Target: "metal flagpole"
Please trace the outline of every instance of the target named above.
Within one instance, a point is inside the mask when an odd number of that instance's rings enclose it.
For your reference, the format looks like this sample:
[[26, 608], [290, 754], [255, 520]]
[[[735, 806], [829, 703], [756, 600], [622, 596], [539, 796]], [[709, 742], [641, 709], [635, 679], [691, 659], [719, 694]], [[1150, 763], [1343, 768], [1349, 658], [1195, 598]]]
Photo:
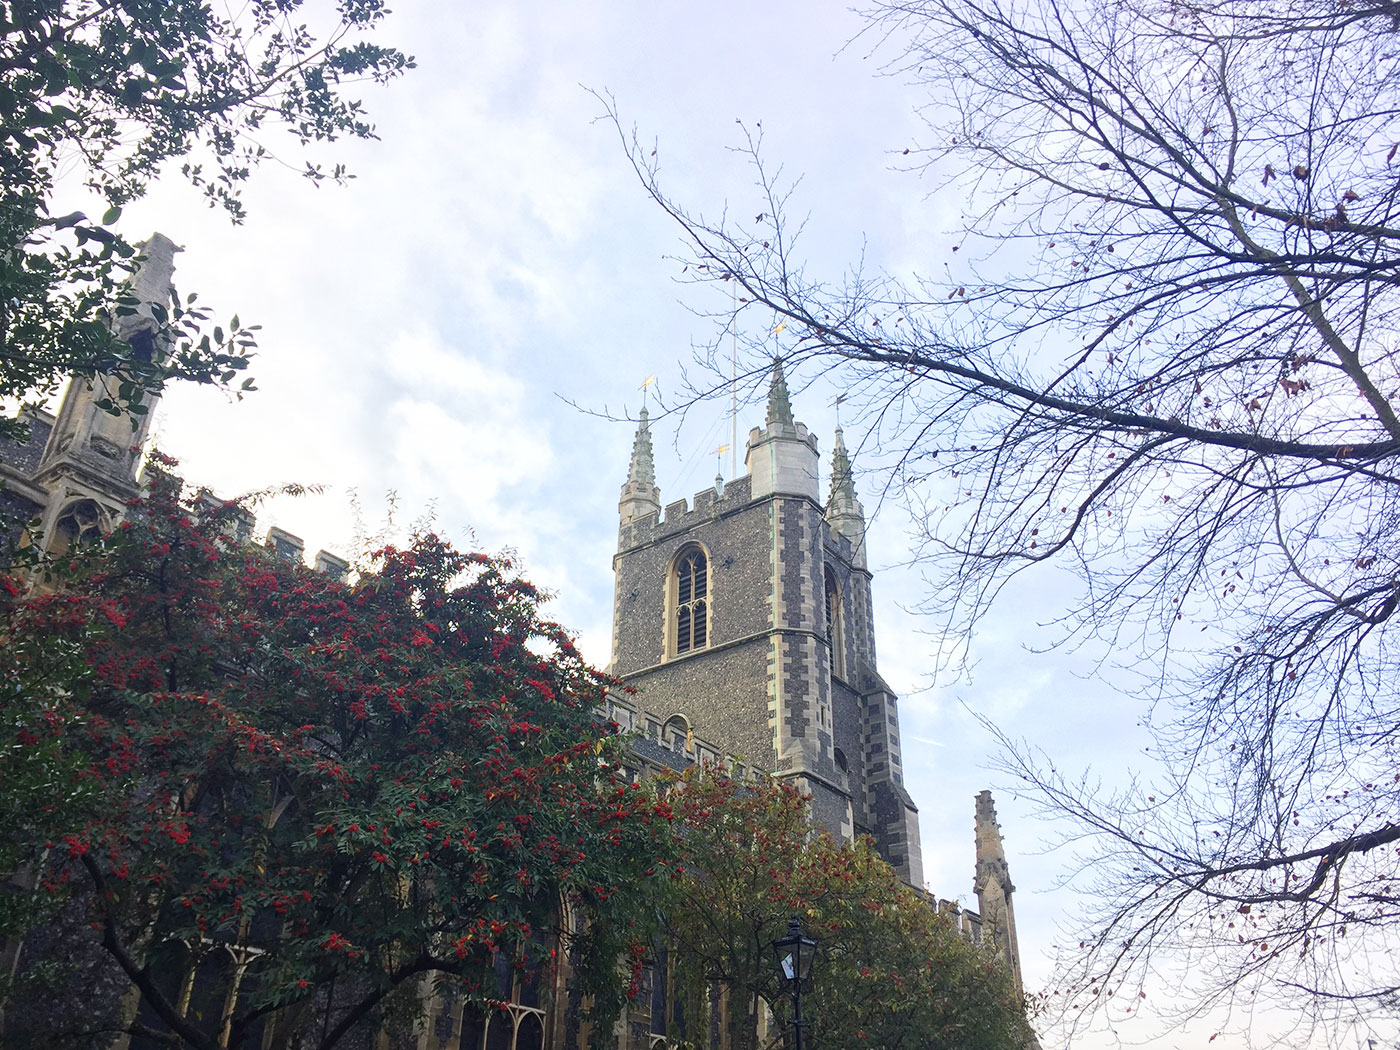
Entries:
[[731, 289], [734, 312], [731, 316], [731, 440], [730, 444], [731, 458], [731, 479], [737, 478], [737, 318], [737, 279], [731, 276]]

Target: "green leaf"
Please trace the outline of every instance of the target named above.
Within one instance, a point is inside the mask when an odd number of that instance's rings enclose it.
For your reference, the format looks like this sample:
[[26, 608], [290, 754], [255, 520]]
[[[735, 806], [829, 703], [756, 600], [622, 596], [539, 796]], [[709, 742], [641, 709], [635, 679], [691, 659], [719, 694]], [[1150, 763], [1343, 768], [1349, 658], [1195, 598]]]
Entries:
[[101, 221], [103, 226], [108, 226], [118, 221], [122, 213], [122, 208], [116, 204], [107, 209], [103, 216]]

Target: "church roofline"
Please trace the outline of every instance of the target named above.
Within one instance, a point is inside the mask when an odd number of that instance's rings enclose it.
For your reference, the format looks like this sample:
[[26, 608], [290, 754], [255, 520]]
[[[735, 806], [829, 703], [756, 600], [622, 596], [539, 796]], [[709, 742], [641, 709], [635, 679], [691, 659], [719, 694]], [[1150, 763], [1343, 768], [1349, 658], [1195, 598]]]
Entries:
[[729, 516], [775, 499], [804, 500], [820, 513], [825, 510], [821, 502], [807, 494], [777, 492], [751, 497], [751, 477], [746, 474], [725, 483], [723, 494], [717, 494], [713, 485], [702, 490], [690, 500], [682, 499], [667, 504], [661, 512], [642, 515], [622, 525], [618, 553], [635, 550], [662, 542], [705, 522]]

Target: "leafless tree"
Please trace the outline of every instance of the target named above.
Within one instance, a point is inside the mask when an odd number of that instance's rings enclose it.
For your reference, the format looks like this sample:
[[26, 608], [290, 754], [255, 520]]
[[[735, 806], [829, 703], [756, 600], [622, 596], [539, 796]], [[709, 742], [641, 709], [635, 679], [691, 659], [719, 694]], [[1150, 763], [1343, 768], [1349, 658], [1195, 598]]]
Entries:
[[925, 276], [850, 271], [833, 280], [811, 275], [792, 247], [784, 189], [757, 164], [761, 213], [706, 221], [665, 195], [651, 152], [627, 138], [642, 183], [685, 230], [687, 279], [738, 282], [734, 328], [771, 333], [773, 312], [785, 321], [783, 352], [791, 371], [838, 369], [871, 428], [866, 444], [890, 455], [891, 487], [907, 493], [922, 525], [922, 553], [937, 585], [930, 604], [966, 633], [1015, 574], [1045, 561], [1076, 569], [1085, 587], [1065, 617], [1070, 639], [1147, 640], [1157, 656], [1152, 726], [1169, 764], [1159, 785], [1108, 795], [1060, 775], [1042, 756], [1013, 745], [1006, 761], [1052, 809], [1078, 817], [1093, 855], [1098, 910], [1058, 989], [1065, 1008], [1129, 1009], [1143, 993], [1200, 1008], [1267, 1002], [1293, 1011], [1300, 1040], [1347, 1021], [1391, 1036], [1400, 995], [1400, 832], [1396, 613], [1400, 599], [1400, 6], [1395, 3], [1107, 0], [889, 0], [874, 11], [862, 45], [899, 56], [888, 68], [919, 87], [928, 138], [897, 159], [939, 180], [938, 199], [970, 202], [959, 231]]

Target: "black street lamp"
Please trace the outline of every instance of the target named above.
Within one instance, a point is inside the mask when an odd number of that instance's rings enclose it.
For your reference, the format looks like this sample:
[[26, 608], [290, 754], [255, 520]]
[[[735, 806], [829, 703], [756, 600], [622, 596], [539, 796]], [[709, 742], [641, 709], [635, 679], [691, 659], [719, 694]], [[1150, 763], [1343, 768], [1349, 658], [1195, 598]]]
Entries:
[[791, 916], [787, 935], [772, 942], [777, 960], [781, 980], [790, 987], [793, 1000], [795, 1041], [795, 1050], [804, 1050], [804, 1025], [802, 1014], [801, 1000], [803, 984], [809, 979], [816, 952], [816, 941], [803, 936], [798, 916]]

